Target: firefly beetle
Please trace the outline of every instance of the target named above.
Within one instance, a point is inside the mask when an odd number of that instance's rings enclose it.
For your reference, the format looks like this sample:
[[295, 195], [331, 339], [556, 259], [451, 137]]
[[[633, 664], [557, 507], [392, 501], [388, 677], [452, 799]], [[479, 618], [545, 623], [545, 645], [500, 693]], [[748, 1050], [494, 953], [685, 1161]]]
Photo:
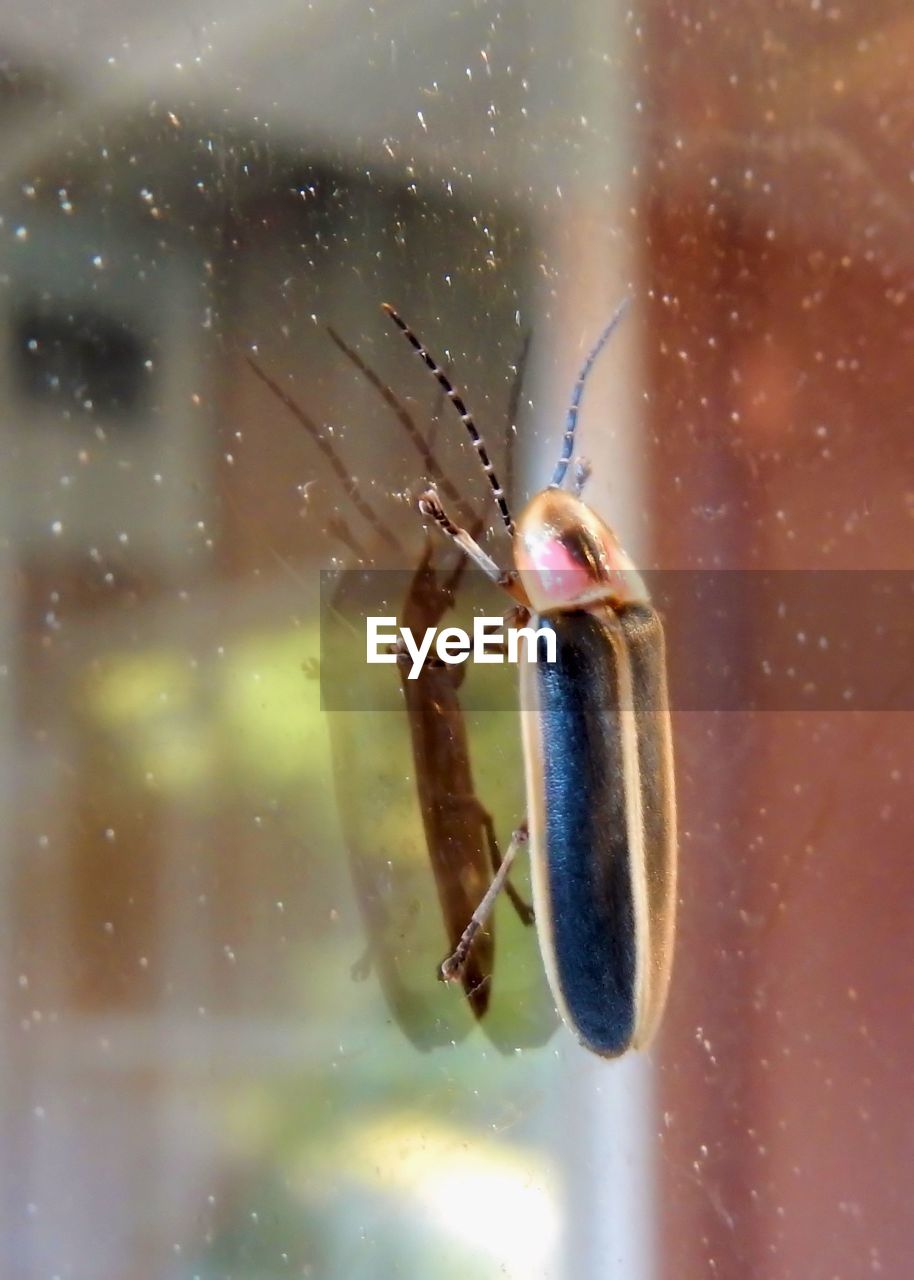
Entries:
[[[662, 1015], [669, 981], [674, 935], [676, 884], [675, 796], [663, 626], [643, 582], [612, 530], [581, 498], [583, 471], [571, 493], [563, 488], [572, 458], [580, 403], [589, 373], [625, 310], [623, 302], [589, 353], [574, 385], [560, 456], [548, 487], [531, 499], [516, 525], [482, 439], [460, 395], [417, 337], [389, 304], [383, 307], [431, 372], [459, 414], [478, 455], [514, 551], [514, 570], [501, 571], [468, 530], [455, 524], [432, 489], [420, 498], [420, 508], [524, 611], [533, 615], [535, 627], [554, 630], [557, 641], [556, 663], [522, 661], [520, 677], [521, 715], [535, 918], [546, 972], [559, 1013], [582, 1045], [607, 1059], [648, 1044]], [[441, 973], [448, 980], [457, 980], [526, 831], [520, 827], [497, 876]]]

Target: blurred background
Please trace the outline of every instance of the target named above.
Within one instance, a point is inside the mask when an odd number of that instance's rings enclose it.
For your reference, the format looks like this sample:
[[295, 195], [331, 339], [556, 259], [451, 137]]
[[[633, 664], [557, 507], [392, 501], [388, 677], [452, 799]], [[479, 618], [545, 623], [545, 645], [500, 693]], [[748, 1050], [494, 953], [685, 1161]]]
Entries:
[[[462, 994], [434, 982], [444, 937], [422, 832], [405, 715], [320, 712], [319, 570], [350, 561], [341, 520], [363, 545], [378, 544], [316, 440], [249, 365], [249, 357], [307, 412], [377, 516], [418, 561], [424, 541], [412, 500], [429, 473], [395, 412], [329, 335], [329, 325], [391, 386], [469, 504], [485, 511], [485, 485], [428, 377], [378, 309], [392, 300], [454, 373], [508, 475], [515, 506], [548, 475], [576, 367], [622, 295], [634, 305], [588, 388], [579, 442], [595, 468], [588, 495], [644, 566], [682, 569], [911, 571], [914, 510], [912, 168], [914, 17], [904, 0], [844, 4], [649, 0], [642, 6], [394, 0], [141, 5], [93, 0], [0, 7], [0, 751], [0, 904], [0, 1271], [14, 1280], [218, 1277], [803, 1277], [908, 1276], [914, 1242], [906, 1190], [912, 1156], [911, 711], [910, 671], [886, 707], [675, 713], [681, 840], [681, 912], [670, 1006], [651, 1052], [610, 1064], [591, 1059], [555, 1021], [532, 935], [500, 909], [490, 1011], [477, 1027]], [[495, 711], [467, 715], [477, 788], [504, 843], [524, 812], [515, 716]], [[704, 642], [717, 661], [764, 660], [776, 623], [748, 588], [745, 616], [724, 630], [709, 616]], [[487, 545], [505, 563], [509, 548], [492, 525]]]

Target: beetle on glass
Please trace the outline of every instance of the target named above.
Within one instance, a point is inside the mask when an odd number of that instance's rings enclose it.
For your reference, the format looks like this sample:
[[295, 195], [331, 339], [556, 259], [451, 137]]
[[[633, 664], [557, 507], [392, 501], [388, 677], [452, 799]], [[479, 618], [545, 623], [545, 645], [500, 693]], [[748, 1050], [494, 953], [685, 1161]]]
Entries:
[[558, 1011], [583, 1046], [609, 1059], [648, 1044], [658, 1024], [666, 998], [672, 957], [676, 892], [675, 798], [663, 628], [640, 576], [611, 529], [579, 496], [586, 475], [581, 471], [571, 493], [563, 488], [573, 455], [579, 407], [588, 374], [625, 310], [622, 303], [589, 353], [574, 386], [561, 453], [549, 486], [533, 497], [515, 524], [478, 430], [448, 377], [393, 308], [383, 307], [437, 380], [465, 425], [487, 476], [504, 525], [513, 543], [515, 569], [503, 572], [466, 529], [453, 522], [433, 489], [420, 498], [420, 506], [524, 612], [557, 634], [556, 663], [523, 661], [521, 672], [521, 714], [528, 814], [457, 947], [441, 968], [444, 979], [458, 980], [519, 846], [529, 842], [537, 929], [546, 971]]

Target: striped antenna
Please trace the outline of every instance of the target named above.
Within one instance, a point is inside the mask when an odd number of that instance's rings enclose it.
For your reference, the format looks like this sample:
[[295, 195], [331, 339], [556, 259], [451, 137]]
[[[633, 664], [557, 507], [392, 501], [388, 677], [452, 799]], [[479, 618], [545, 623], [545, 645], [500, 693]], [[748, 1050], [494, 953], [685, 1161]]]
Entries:
[[391, 318], [435, 377], [449, 399], [455, 407], [470, 437], [487, 477], [504, 524], [509, 534], [513, 537], [515, 528], [502, 488], [499, 483], [484, 443], [463, 400], [445, 374], [409, 327], [390, 304], [384, 303], [382, 308]]
[[622, 318], [629, 304], [629, 300], [626, 296], [621, 302], [586, 358], [575, 384], [567, 417], [561, 455], [554, 472], [549, 488], [557, 488], [562, 485], [573, 454], [575, 434], [579, 408], [586, 381], [596, 360]]

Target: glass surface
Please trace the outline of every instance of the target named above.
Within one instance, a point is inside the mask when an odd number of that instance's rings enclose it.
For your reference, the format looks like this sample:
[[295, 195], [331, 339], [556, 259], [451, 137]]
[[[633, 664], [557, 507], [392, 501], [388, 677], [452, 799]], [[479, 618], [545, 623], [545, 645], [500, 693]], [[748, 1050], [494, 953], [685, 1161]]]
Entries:
[[[906, 1185], [911, 1163], [911, 677], [912, 493], [911, 89], [914, 18], [901, 0], [867, 4], [513, 3], [108, 4], [0, 5], [0, 405], [0, 868], [0, 1270], [15, 1280], [428, 1276], [439, 1279], [906, 1276], [914, 1246]], [[455, 489], [450, 501], [503, 567], [512, 554], [472, 449], [439, 389], [379, 307], [393, 302], [465, 392], [516, 511], [552, 474], [572, 383], [587, 350], [623, 295], [632, 306], [587, 386], [578, 445], [593, 467], [586, 494], [646, 571], [741, 571], [736, 608], [689, 612], [688, 648], [669, 611], [671, 665], [705, 673], [705, 702], [673, 712], [681, 855], [679, 924], [669, 1008], [650, 1051], [605, 1063], [579, 1048], [552, 1008], [534, 931], [500, 903], [485, 1017], [435, 974], [448, 942], [419, 799], [427, 762], [405, 708], [321, 711], [320, 570], [363, 564], [413, 574], [426, 554], [447, 575], [455, 558], [415, 502], [441, 468]], [[511, 669], [471, 674], [454, 724], [467, 738], [472, 794], [504, 851], [526, 808]], [[847, 706], [783, 699], [773, 711], [733, 702], [733, 669], [786, 678], [832, 644], [849, 666]], [[827, 625], [786, 628], [766, 572], [832, 573]], [[893, 658], [878, 704], [864, 702], [888, 627]], [[885, 615], [875, 573], [895, 573]]]

